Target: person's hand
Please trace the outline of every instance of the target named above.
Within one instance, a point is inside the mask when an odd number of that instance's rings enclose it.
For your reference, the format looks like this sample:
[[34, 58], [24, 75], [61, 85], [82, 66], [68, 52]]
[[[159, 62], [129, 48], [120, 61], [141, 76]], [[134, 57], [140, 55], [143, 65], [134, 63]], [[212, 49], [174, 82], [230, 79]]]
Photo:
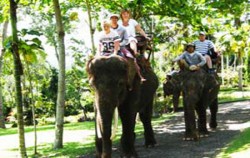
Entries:
[[151, 38], [147, 36], [145, 36], [146, 40], [151, 41]]
[[198, 70], [198, 66], [194, 65], [191, 65], [189, 68], [189, 70], [193, 71]]

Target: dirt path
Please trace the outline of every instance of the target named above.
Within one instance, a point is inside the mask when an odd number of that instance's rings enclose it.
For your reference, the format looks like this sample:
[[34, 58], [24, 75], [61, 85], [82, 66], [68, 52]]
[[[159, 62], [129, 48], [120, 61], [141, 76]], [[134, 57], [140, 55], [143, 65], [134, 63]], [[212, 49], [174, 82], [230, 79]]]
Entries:
[[[167, 121], [160, 126], [154, 128], [156, 139], [159, 145], [156, 147], [147, 149], [142, 146], [144, 139], [136, 140], [136, 149], [140, 158], [215, 158], [219, 151], [229, 143], [232, 138], [240, 133], [240, 131], [246, 128], [250, 127], [250, 101], [243, 102], [239, 102], [223, 104], [219, 104], [218, 119], [218, 128], [215, 132], [210, 132], [210, 136], [206, 138], [202, 138], [199, 142], [183, 141], [182, 138], [184, 134], [184, 123], [183, 112], [179, 112], [175, 117]], [[113, 157], [118, 158], [119, 156], [119, 151], [114, 149], [113, 153]]]
[[[140, 158], [206, 158], [214, 158], [225, 145], [235, 136], [239, 134], [241, 130], [250, 127], [250, 101], [246, 101], [244, 102], [239, 102], [223, 104], [219, 104], [218, 121], [218, 128], [215, 132], [211, 132], [209, 138], [203, 138], [197, 142], [183, 141], [182, 138], [184, 134], [184, 127], [183, 112], [179, 112], [176, 116], [157, 127], [154, 127], [155, 134], [158, 145], [157, 147], [147, 149], [143, 147], [143, 139], [136, 139], [136, 149]], [[18, 147], [18, 136], [16, 135], [0, 136], [0, 158], [8, 158], [17, 157], [17, 152], [9, 151], [12, 149]], [[94, 131], [82, 130], [76, 130], [72, 131], [64, 130], [64, 142], [76, 142], [83, 141], [89, 136], [94, 134]], [[43, 132], [38, 132], [38, 138], [42, 138], [38, 140], [38, 144], [45, 143], [52, 143], [54, 140], [54, 131], [45, 131]], [[26, 133], [26, 146], [28, 147], [33, 145], [33, 133]], [[113, 158], [119, 158], [119, 147], [114, 146], [113, 154]], [[92, 153], [89, 155], [85, 155], [80, 157], [89, 158], [94, 157]]]

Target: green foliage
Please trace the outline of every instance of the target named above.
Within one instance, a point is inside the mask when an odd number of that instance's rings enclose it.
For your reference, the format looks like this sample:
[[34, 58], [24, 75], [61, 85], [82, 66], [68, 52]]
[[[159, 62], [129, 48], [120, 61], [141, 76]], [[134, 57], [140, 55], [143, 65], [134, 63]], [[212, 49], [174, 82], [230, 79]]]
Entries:
[[247, 152], [245, 154], [241, 154], [241, 152], [244, 153], [244, 151], [247, 151], [249, 152], [250, 142], [250, 128], [248, 128], [243, 131], [231, 141], [230, 142], [227, 146], [227, 147], [223, 149], [219, 155], [216, 157], [232, 157], [232, 153], [233, 154], [238, 157], [241, 157], [248, 156], [247, 153]]

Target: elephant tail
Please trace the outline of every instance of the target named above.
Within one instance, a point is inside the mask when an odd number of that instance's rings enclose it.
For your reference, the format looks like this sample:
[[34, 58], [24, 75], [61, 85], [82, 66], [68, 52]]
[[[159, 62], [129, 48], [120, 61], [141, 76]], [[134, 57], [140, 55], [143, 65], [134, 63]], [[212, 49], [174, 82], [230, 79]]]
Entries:
[[118, 126], [118, 108], [116, 107], [114, 111], [114, 123], [111, 135], [110, 139], [113, 141], [116, 135], [117, 130]]

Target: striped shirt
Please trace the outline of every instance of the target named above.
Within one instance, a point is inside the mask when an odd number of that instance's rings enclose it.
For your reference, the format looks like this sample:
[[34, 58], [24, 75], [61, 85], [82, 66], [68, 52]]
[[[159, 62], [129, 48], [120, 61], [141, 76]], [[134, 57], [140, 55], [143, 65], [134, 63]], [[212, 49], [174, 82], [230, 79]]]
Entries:
[[201, 67], [201, 66], [205, 65], [206, 61], [206, 60], [201, 54], [196, 51], [192, 52], [194, 53], [190, 53], [186, 51], [185, 52], [173, 60], [175, 62], [180, 60], [183, 59], [186, 61], [189, 66], [194, 65], [196, 65]]
[[212, 41], [208, 40], [203, 41], [197, 40], [198, 41], [194, 41], [193, 43], [195, 46], [195, 50], [202, 54], [203, 55], [208, 54], [210, 49], [214, 48], [214, 43]]

